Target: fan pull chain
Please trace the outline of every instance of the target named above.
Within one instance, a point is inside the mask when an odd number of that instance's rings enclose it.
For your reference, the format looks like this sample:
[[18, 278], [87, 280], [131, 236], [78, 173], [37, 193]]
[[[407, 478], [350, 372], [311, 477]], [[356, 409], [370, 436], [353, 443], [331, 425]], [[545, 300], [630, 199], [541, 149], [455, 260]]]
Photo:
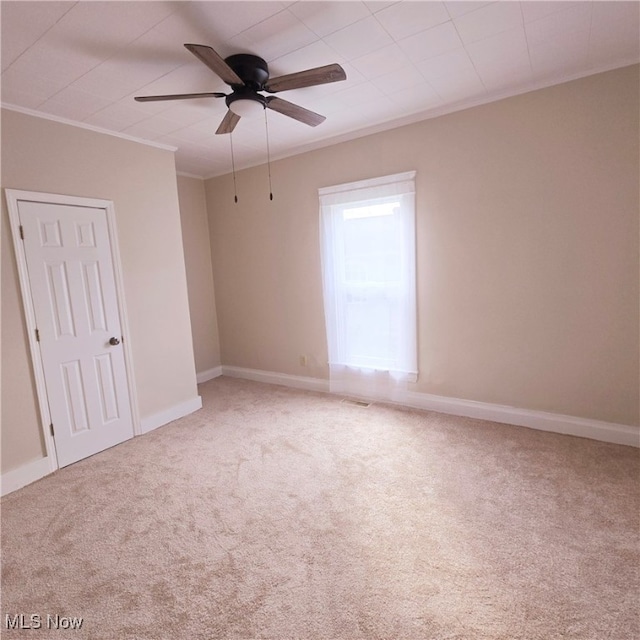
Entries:
[[265, 118], [266, 140], [267, 152], [267, 156], [268, 174], [270, 195], [269, 195], [271, 202], [273, 199], [272, 187], [271, 180], [270, 155], [269, 143], [268, 122], [267, 115], [267, 111], [268, 110], [264, 109]]
[[229, 133], [230, 139], [231, 150], [232, 168], [234, 188], [234, 202], [237, 203], [238, 201], [237, 193], [236, 178], [235, 167], [234, 156], [233, 145], [232, 132]]

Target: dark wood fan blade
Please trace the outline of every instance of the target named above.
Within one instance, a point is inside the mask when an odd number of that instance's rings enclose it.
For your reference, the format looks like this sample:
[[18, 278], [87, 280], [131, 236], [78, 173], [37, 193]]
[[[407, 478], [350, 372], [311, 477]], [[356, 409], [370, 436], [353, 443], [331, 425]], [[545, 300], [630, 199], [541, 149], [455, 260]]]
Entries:
[[206, 45], [188, 44], [183, 45], [194, 55], [213, 71], [226, 83], [230, 85], [243, 85], [243, 81], [214, 49]]
[[267, 97], [266, 107], [273, 110], [295, 119], [308, 125], [314, 127], [322, 123], [326, 117], [306, 109], [283, 99], [273, 96]]
[[211, 97], [216, 98], [221, 98], [226, 97], [226, 94], [219, 92], [209, 92], [205, 93], [176, 94], [170, 95], [144, 96], [135, 97], [134, 99], [139, 102], [146, 102], [170, 100], [178, 100], [200, 98], [207, 98]]
[[218, 134], [224, 134], [231, 133], [234, 129], [241, 117], [234, 113], [230, 110], [228, 110], [227, 113], [223, 119], [215, 133]]
[[347, 75], [339, 64], [328, 65], [277, 77], [269, 80], [265, 86], [265, 90], [271, 93], [313, 86], [345, 80]]

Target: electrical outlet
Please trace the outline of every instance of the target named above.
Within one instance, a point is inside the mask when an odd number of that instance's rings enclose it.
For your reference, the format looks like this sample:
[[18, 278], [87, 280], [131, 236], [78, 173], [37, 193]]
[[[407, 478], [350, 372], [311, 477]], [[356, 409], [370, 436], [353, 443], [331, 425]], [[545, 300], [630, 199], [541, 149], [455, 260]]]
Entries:
[[305, 367], [307, 366], [307, 356], [305, 355], [300, 355], [299, 362], [300, 362], [300, 366]]

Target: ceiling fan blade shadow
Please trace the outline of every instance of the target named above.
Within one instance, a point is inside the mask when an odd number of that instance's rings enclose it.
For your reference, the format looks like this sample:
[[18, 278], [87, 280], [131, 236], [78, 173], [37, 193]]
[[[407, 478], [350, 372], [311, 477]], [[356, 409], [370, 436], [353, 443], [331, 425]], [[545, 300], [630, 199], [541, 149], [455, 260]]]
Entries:
[[297, 120], [310, 126], [314, 127], [325, 121], [326, 117], [295, 104], [280, 98], [273, 96], [266, 98], [266, 107], [270, 109]]
[[313, 86], [345, 80], [346, 74], [343, 68], [338, 64], [332, 64], [324, 66], [310, 69], [273, 78], [268, 81], [265, 86], [265, 90], [271, 93]]
[[224, 82], [230, 85], [243, 85], [243, 81], [214, 49], [206, 45], [188, 44], [184, 44], [185, 47], [202, 62], [218, 75]]
[[224, 134], [231, 133], [234, 129], [241, 117], [234, 113], [230, 110], [228, 110], [215, 133], [218, 134]]
[[171, 100], [198, 99], [196, 98], [222, 98], [226, 97], [226, 94], [219, 92], [207, 92], [205, 93], [173, 94], [169, 95], [139, 96], [134, 97], [135, 100], [139, 102], [147, 102]]
[[177, 68], [183, 64], [185, 58], [180, 51], [165, 47], [146, 45], [136, 41], [124, 46], [119, 45], [117, 41], [101, 41], [84, 35], [68, 33], [62, 30], [58, 32], [54, 29], [49, 32], [47, 39], [58, 46], [73, 49], [74, 53], [83, 56], [87, 62], [93, 62], [94, 67], [96, 63], [108, 60], [124, 64], [137, 63], [145, 63], [157, 65], [164, 65], [168, 68]]

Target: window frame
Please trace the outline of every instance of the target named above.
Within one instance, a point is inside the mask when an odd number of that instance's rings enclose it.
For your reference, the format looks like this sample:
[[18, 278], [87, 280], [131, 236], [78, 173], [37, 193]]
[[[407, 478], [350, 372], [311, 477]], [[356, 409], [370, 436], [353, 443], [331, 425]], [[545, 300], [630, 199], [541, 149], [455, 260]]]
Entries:
[[[415, 171], [366, 180], [343, 184], [319, 189], [323, 288], [328, 347], [329, 365], [376, 371], [383, 371], [417, 377], [417, 334], [415, 192]], [[383, 297], [391, 292], [391, 297], [403, 298], [401, 325], [394, 356], [387, 358], [368, 356], [349, 357], [346, 343], [347, 331], [345, 326], [346, 310], [345, 301], [349, 288], [356, 289], [365, 283], [350, 283], [340, 276], [346, 275], [345, 259], [335, 247], [335, 241], [340, 241], [340, 234], [344, 234], [344, 211], [368, 204], [373, 206], [386, 202], [399, 202], [401, 233], [404, 237], [402, 256], [402, 280], [394, 285], [385, 282], [377, 286]], [[376, 288], [376, 283], [371, 283], [372, 288]]]

